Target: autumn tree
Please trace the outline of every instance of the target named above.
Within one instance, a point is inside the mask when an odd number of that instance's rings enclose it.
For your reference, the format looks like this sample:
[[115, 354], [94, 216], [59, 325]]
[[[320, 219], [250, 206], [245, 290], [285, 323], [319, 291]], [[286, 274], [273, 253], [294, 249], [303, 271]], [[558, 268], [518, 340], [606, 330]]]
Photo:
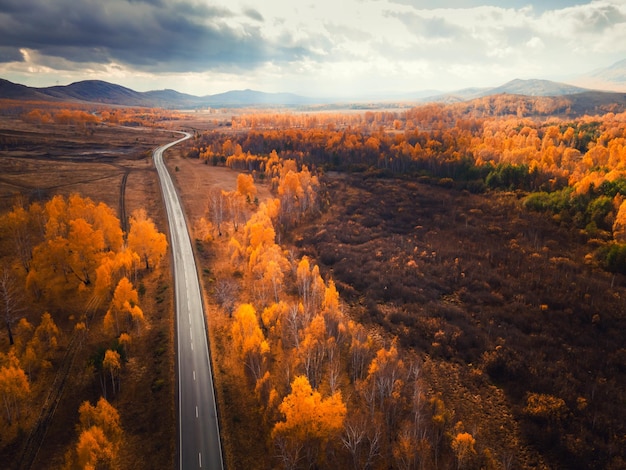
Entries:
[[30, 270], [34, 247], [43, 240], [44, 234], [44, 210], [40, 203], [33, 203], [27, 209], [18, 203], [14, 206], [13, 210], [0, 217], [0, 226], [5, 232], [6, 239], [12, 240], [15, 252], [25, 272]]
[[321, 376], [327, 351], [326, 328], [324, 317], [319, 314], [314, 317], [310, 323], [303, 331], [303, 338], [300, 343], [298, 351], [308, 380], [313, 388], [317, 388], [321, 381]]
[[118, 391], [120, 386], [119, 375], [121, 368], [121, 359], [120, 354], [116, 351], [111, 350], [107, 350], [104, 357], [103, 362], [103, 369], [107, 371], [110, 375], [112, 387], [113, 395], [116, 391], [116, 378], [118, 385]]
[[252, 202], [256, 196], [257, 190], [254, 184], [254, 179], [252, 175], [240, 173], [237, 178], [237, 192], [243, 196], [248, 202]]
[[266, 363], [270, 348], [259, 326], [255, 308], [250, 304], [242, 304], [237, 309], [234, 315], [234, 321], [231, 331], [234, 346], [238, 352], [247, 370], [251, 375], [255, 383], [264, 376], [266, 368]]
[[27, 277], [27, 284], [38, 295], [46, 295], [48, 300], [57, 302], [69, 292], [81, 292], [92, 288], [97, 277], [96, 273], [102, 262], [109, 257], [111, 252], [121, 250], [123, 240], [119, 221], [110, 208], [102, 203], [96, 204], [88, 198], [73, 195], [66, 199], [61, 196], [56, 196], [46, 203], [44, 211], [44, 239], [32, 250], [32, 259]]
[[145, 321], [143, 312], [138, 303], [138, 292], [127, 278], [123, 277], [117, 285], [109, 308], [104, 318], [104, 326], [106, 331], [115, 336], [119, 336], [123, 332], [133, 327], [138, 331]]
[[613, 226], [613, 235], [615, 240], [621, 243], [626, 243], [626, 201], [623, 201], [619, 207]]
[[26, 398], [30, 392], [30, 387], [29, 382], [24, 371], [20, 366], [19, 361], [11, 351], [7, 356], [0, 354], [0, 396], [9, 426], [20, 417], [21, 404]]
[[108, 468], [114, 464], [123, 436], [119, 414], [115, 408], [104, 398], [100, 398], [95, 407], [86, 401], [82, 403], [79, 409], [79, 422], [78, 429], [80, 433], [76, 447], [76, 461], [79, 468], [84, 469]]
[[167, 250], [167, 242], [165, 234], [159, 232], [156, 227], [152, 219], [148, 217], [146, 211], [142, 209], [138, 209], [133, 212], [130, 218], [130, 227], [127, 242], [130, 249], [139, 255], [144, 262], [147, 270], [153, 267], [158, 267]]
[[323, 465], [324, 455], [323, 451], [327, 445], [334, 445], [336, 439], [342, 431], [347, 410], [340, 391], [324, 399], [319, 392], [313, 389], [305, 376], [297, 376], [291, 384], [291, 393], [285, 397], [279, 407], [279, 411], [283, 414], [285, 419], [276, 423], [272, 431], [272, 436], [277, 445], [283, 460], [297, 462], [300, 455], [306, 460], [310, 467], [317, 462]]
[[10, 270], [5, 266], [0, 269], [0, 312], [6, 327], [9, 340], [9, 345], [13, 346], [14, 340], [12, 328], [14, 324], [18, 321], [19, 314], [25, 310], [20, 300], [24, 297], [19, 293], [17, 283]]
[[476, 454], [476, 451], [474, 447], [476, 442], [472, 435], [466, 432], [460, 432], [452, 439], [451, 446], [457, 460], [457, 469], [463, 469], [467, 461], [472, 455]]

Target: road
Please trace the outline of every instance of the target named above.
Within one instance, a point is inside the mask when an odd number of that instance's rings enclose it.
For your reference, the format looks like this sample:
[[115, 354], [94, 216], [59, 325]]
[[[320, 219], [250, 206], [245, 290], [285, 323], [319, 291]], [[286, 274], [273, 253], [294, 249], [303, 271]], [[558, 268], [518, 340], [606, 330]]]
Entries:
[[170, 244], [172, 252], [175, 286], [177, 329], [179, 405], [179, 453], [181, 470], [204, 468], [214, 470], [223, 470], [223, 463], [213, 382], [207, 340], [202, 300], [196, 266], [186, 222], [178, 195], [163, 161], [163, 153], [169, 148], [191, 137], [187, 132], [185, 137], [155, 149], [153, 155], [160, 180], [170, 228]]

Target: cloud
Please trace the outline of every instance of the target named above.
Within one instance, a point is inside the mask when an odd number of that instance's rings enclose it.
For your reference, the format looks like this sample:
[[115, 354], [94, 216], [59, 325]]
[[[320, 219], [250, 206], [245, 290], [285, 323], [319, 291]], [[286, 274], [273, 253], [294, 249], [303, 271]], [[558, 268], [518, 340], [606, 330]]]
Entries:
[[[180, 71], [199, 71], [219, 67], [250, 68], [269, 61], [294, 61], [310, 54], [305, 42], [274, 42], [265, 38], [258, 26], [245, 21], [230, 21], [238, 15], [224, 7], [214, 7], [188, 0], [54, 0], [7, 0], [3, 2], [3, 12], [0, 16], [0, 60], [16, 60], [19, 49], [30, 49], [44, 56], [51, 56], [79, 63], [121, 63], [141, 69], [165, 72]], [[248, 20], [263, 21], [262, 15], [256, 10], [248, 9], [243, 13]]]
[[140, 79], [170, 87], [187, 84], [185, 91], [203, 95], [219, 85], [307, 93], [311, 90], [368, 87], [391, 89], [458, 88], [499, 84], [515, 77], [556, 79], [560, 75], [601, 67], [626, 57], [626, 5], [623, 0], [391, 0], [269, 0], [261, 3], [247, 0], [0, 0], [0, 74], [42, 82], [44, 76], [79, 79], [81, 75], [137, 85]]
[[264, 21], [264, 18], [262, 14], [256, 10], [252, 8], [247, 8], [244, 12], [246, 16], [254, 20], [262, 22]]

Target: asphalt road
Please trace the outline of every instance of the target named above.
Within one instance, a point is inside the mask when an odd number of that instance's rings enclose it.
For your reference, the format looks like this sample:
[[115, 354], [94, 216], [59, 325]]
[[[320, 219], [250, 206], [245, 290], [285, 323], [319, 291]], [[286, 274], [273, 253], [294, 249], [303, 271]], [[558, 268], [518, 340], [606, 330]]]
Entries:
[[177, 329], [179, 400], [179, 447], [180, 469], [184, 470], [201, 468], [214, 470], [223, 469], [223, 463], [213, 383], [202, 302], [196, 266], [190, 239], [180, 201], [170, 176], [163, 162], [163, 153], [169, 148], [192, 136], [185, 132], [185, 137], [160, 147], [153, 151], [154, 161], [160, 178], [170, 229], [170, 245], [172, 252], [175, 286]]

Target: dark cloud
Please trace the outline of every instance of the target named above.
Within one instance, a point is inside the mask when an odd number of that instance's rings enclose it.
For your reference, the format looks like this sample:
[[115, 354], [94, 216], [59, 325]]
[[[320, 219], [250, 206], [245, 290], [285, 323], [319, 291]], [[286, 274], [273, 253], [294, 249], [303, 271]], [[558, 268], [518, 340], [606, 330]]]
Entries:
[[[216, 68], [248, 68], [268, 61], [289, 62], [311, 54], [306, 43], [285, 42], [273, 43], [264, 38], [259, 28], [243, 24], [236, 28], [229, 26], [226, 21], [236, 15], [230, 10], [186, 1], [154, 0], [2, 0], [0, 16], [0, 60], [7, 61], [20, 57], [19, 48], [33, 49], [43, 56], [52, 56], [79, 63], [103, 63], [118, 62], [151, 71], [171, 72], [200, 71]], [[247, 16], [261, 21], [263, 16], [251, 9], [246, 11]]]
[[244, 12], [246, 16], [254, 20], [262, 22], [264, 21], [264, 17], [261, 14], [261, 13], [251, 7]]

